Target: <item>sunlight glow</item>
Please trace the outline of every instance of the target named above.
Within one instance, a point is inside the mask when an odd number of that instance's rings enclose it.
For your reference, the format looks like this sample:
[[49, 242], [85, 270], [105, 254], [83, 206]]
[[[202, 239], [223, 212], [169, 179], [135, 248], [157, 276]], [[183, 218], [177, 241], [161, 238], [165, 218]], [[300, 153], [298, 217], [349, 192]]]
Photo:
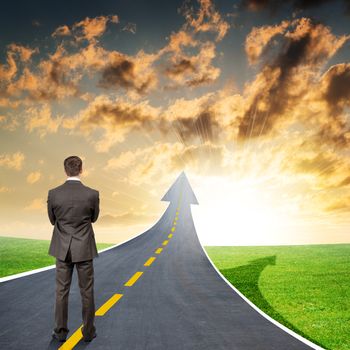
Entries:
[[[191, 205], [192, 215], [198, 236], [203, 245], [272, 245], [295, 244], [325, 243], [329, 241], [332, 224], [321, 220], [317, 221], [306, 217], [301, 211], [299, 204], [278, 190], [272, 188], [263, 182], [252, 179], [239, 181], [229, 181], [222, 177], [196, 177], [193, 187], [200, 205]], [[345, 231], [336, 237], [333, 235], [334, 242], [342, 242], [346, 237]]]

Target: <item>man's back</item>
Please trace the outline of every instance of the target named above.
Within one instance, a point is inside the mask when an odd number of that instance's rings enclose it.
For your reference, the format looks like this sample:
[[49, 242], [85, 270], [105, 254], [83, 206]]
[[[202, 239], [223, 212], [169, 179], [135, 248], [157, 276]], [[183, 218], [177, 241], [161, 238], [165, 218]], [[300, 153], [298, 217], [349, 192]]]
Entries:
[[81, 330], [84, 341], [91, 341], [96, 335], [96, 329], [94, 325], [95, 312], [94, 293], [94, 277], [93, 258], [98, 255], [92, 223], [97, 220], [99, 213], [99, 192], [82, 184], [80, 177], [83, 171], [81, 158], [77, 156], [69, 156], [64, 161], [64, 167], [67, 178], [65, 183], [48, 191], [47, 206], [49, 220], [54, 226], [51, 243], [49, 249], [49, 254], [56, 257], [56, 293], [55, 316], [55, 327], [51, 336], [60, 341], [65, 341], [69, 331], [67, 323], [68, 315], [68, 299], [74, 266], [76, 266], [82, 302], [82, 312], [83, 326]]
[[97, 220], [99, 213], [99, 192], [83, 184], [78, 180], [68, 180], [63, 184], [50, 190], [49, 189], [47, 202], [49, 218], [54, 227], [52, 238], [49, 250], [49, 254], [61, 260], [65, 260], [69, 246], [71, 251], [72, 262], [78, 262], [92, 259], [98, 255], [92, 223]]

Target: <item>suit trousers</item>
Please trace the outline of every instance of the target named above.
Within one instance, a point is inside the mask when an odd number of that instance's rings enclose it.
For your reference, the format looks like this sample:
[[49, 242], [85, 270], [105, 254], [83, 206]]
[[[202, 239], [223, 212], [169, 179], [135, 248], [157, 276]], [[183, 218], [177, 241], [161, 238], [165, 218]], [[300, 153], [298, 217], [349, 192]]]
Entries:
[[65, 261], [56, 258], [56, 293], [55, 316], [55, 327], [54, 331], [60, 336], [64, 337], [68, 334], [69, 330], [67, 326], [68, 312], [68, 300], [74, 265], [76, 266], [82, 303], [82, 317], [83, 323], [82, 332], [84, 339], [92, 339], [95, 332], [94, 320], [95, 314], [94, 291], [94, 275], [93, 260], [72, 263], [71, 258], [71, 253], [69, 248]]

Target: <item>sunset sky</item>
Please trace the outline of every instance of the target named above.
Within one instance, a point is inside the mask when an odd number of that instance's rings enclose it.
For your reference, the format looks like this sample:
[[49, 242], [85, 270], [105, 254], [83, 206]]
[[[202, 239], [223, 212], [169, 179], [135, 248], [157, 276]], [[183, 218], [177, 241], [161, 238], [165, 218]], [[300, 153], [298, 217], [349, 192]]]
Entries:
[[67, 156], [78, 155], [84, 160], [82, 183], [100, 191], [101, 214], [94, 228], [98, 242], [117, 242], [144, 231], [155, 223], [168, 205], [160, 199], [184, 169], [199, 203], [191, 208], [201, 243], [208, 245], [312, 244], [350, 242], [350, 5], [348, 1], [266, 0], [210, 1], [122, 1], [13, 1], [2, 4], [0, 16], [0, 129], [1, 137], [0, 164], [0, 235], [50, 239], [53, 230], [46, 213], [47, 191], [66, 181], [62, 162]]

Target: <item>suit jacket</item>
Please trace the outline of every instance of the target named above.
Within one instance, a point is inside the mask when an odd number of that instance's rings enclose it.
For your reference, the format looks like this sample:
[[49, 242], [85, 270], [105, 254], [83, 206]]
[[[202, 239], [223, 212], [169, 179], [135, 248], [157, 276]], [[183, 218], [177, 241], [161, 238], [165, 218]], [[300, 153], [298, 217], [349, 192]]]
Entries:
[[98, 255], [92, 223], [96, 221], [99, 215], [99, 192], [82, 184], [82, 182], [77, 180], [66, 180], [66, 182], [59, 186], [48, 191], [47, 206], [48, 215], [51, 223], [54, 227], [51, 241], [48, 253], [53, 256], [61, 260], [65, 260], [69, 247], [71, 248], [72, 262], [78, 262], [92, 259]]

